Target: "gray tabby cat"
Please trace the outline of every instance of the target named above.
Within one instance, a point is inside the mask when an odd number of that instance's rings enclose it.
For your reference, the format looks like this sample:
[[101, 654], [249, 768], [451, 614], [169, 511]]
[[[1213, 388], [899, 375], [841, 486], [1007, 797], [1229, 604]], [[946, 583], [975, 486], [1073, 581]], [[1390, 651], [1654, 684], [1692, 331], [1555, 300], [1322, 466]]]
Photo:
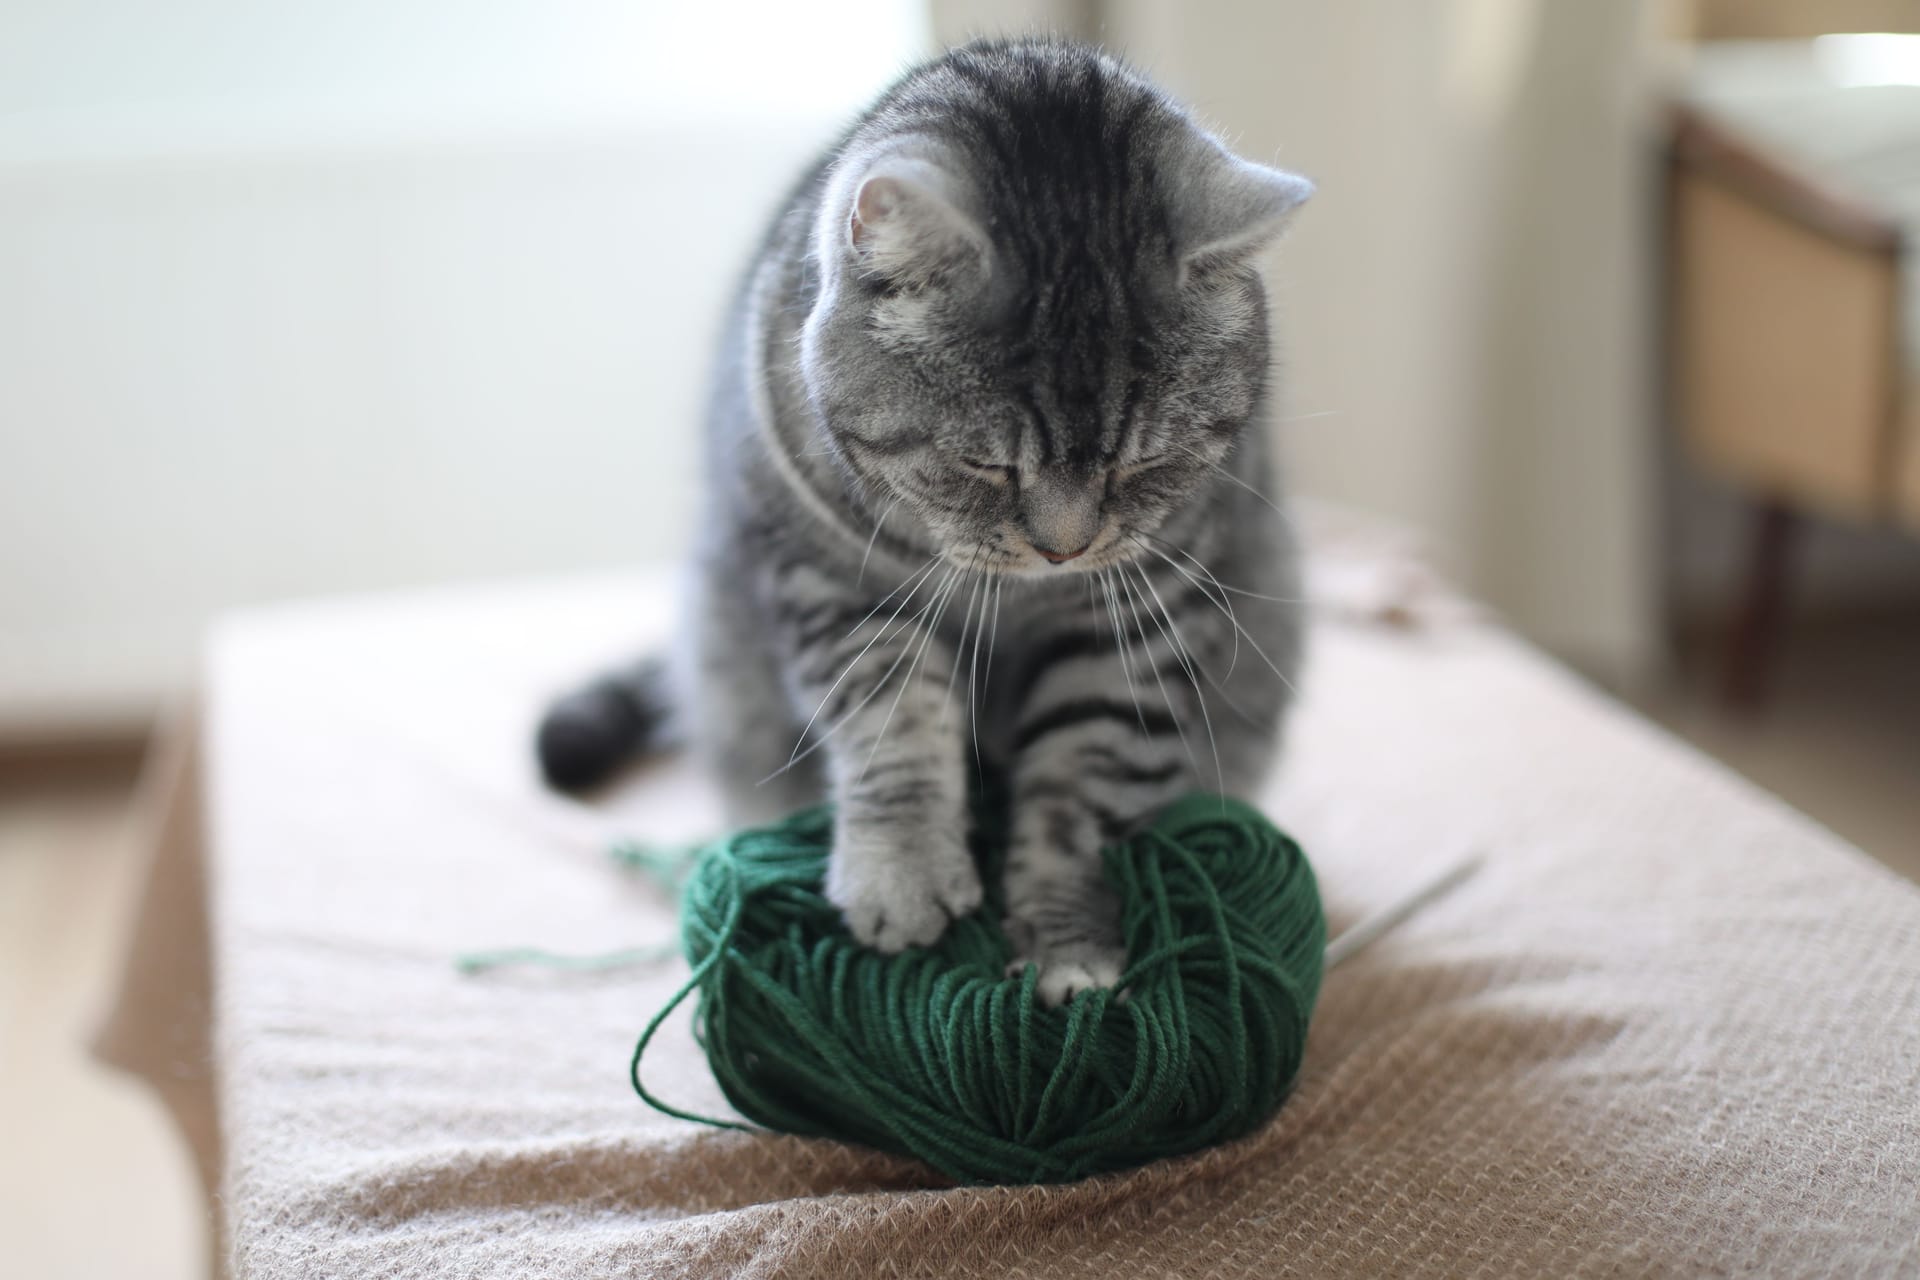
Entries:
[[1055, 42], [978, 42], [913, 69], [881, 97], [799, 185], [765, 239], [725, 334], [709, 418], [707, 490], [697, 580], [677, 679], [656, 662], [604, 677], [550, 709], [539, 738], [546, 775], [563, 788], [591, 785], [677, 724], [717, 771], [735, 821], [763, 821], [830, 796], [839, 814], [826, 891], [858, 940], [888, 952], [931, 942], [983, 899], [967, 844], [969, 770], [997, 767], [1011, 784], [1011, 840], [1004, 881], [1009, 935], [1051, 1002], [1119, 979], [1124, 959], [1116, 902], [1101, 876], [1098, 850], [1192, 788], [1244, 793], [1266, 772], [1300, 651], [1294, 550], [1268, 492], [1266, 299], [1251, 260], [1312, 190], [1305, 180], [1235, 158], [1141, 76], [1094, 49]]

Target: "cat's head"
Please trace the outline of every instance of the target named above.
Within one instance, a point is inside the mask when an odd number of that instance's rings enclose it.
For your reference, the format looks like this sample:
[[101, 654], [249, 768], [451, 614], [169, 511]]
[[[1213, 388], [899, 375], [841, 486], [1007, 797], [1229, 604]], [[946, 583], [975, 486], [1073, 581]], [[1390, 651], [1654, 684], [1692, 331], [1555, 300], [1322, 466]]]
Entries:
[[897, 503], [918, 517], [953, 563], [997, 571], [1058, 573], [1132, 558], [1149, 535], [1211, 480], [1262, 402], [1269, 358], [1264, 292], [1251, 260], [1313, 190], [1307, 180], [1236, 158], [1153, 87], [1113, 60], [1087, 48], [1051, 43], [969, 46], [907, 76], [854, 132], [829, 175], [811, 247], [821, 289], [801, 339], [806, 386], [835, 455], [875, 513]]

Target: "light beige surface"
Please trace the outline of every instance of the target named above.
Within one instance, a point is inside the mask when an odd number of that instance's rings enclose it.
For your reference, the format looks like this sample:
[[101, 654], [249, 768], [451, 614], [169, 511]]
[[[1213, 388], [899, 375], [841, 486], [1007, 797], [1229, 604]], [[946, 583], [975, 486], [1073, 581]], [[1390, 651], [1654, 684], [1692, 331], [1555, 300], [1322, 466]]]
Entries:
[[[1478, 879], [1328, 980], [1299, 1092], [1266, 1131], [1215, 1153], [1060, 1189], [943, 1189], [918, 1166], [830, 1143], [707, 1131], [652, 1115], [629, 1095], [622, 1074], [633, 1033], [682, 975], [678, 966], [611, 976], [455, 977], [448, 958], [464, 948], [521, 942], [585, 949], [653, 942], [671, 933], [667, 904], [608, 871], [596, 852], [608, 829], [670, 839], [706, 825], [704, 792], [676, 769], [640, 776], [611, 808], [590, 811], [540, 794], [526, 764], [526, 726], [543, 692], [659, 625], [639, 582], [319, 606], [251, 617], [226, 630], [210, 671], [211, 876], [228, 1220], [240, 1274], [270, 1276], [793, 1274], [1266, 1275], [1901, 1274], [1920, 1261], [1920, 894], [1817, 827], [1592, 695], [1503, 635], [1463, 618], [1412, 630], [1323, 622], [1285, 776], [1266, 803], [1315, 856], [1336, 928], [1468, 845], [1490, 858]], [[697, 1108], [722, 1105], [681, 1023], [650, 1083]]]
[[1675, 383], [1681, 425], [1694, 452], [1708, 467], [1750, 489], [1859, 519], [1876, 516], [1886, 497], [1894, 398], [1901, 375], [1896, 372], [1898, 265], [1893, 257], [1840, 246], [1767, 212], [1711, 181], [1683, 172], [1674, 178]]

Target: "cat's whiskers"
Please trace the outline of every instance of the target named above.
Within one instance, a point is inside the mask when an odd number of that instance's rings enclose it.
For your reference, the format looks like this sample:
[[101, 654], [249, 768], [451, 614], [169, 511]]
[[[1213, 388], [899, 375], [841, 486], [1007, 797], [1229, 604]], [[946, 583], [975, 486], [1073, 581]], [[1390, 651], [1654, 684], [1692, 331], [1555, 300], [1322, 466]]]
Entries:
[[953, 649], [953, 655], [940, 723], [943, 730], [948, 723], [954, 689], [960, 667], [960, 657], [965, 651], [967, 636], [972, 624], [975, 606], [984, 577], [977, 571], [977, 565], [985, 544], [981, 544], [976, 550], [967, 571], [971, 580], [969, 588], [966, 611], [963, 617], [961, 630]]
[[[1199, 657], [1186, 643], [1171, 608], [1159, 594], [1146, 565], [1141, 564], [1136, 567], [1140, 577], [1153, 594], [1169, 624], [1180, 638], [1186, 657], [1186, 668], [1189, 681], [1194, 684], [1203, 718], [1206, 722], [1210, 740], [1213, 740], [1209, 710], [1204, 691], [1199, 686], [1198, 679], [1203, 678], [1221, 700], [1242, 720], [1250, 725], [1257, 725], [1258, 721], [1245, 710], [1210, 669], [1200, 662]], [[1214, 747], [1217, 768], [1219, 763], [1218, 746], [1216, 741]], [[1205, 587], [1195, 582], [1196, 586], [1203, 595], [1207, 594]], [[1218, 604], [1209, 596], [1210, 603]], [[1194, 582], [1189, 576], [1185, 581]]]
[[[856, 785], [863, 780], [883, 742], [895, 714], [937, 632], [947, 607], [964, 573], [963, 569], [950, 569], [931, 605], [938, 605], [922, 630], [914, 656], [901, 680], [899, 688], [855, 780]], [[882, 683], [893, 673], [891, 666]]]
[[[1210, 580], [1220, 591], [1236, 596], [1272, 603], [1292, 605], [1307, 605], [1313, 603], [1309, 597], [1282, 597], [1265, 594], [1222, 581], [1208, 571]], [[1130, 528], [1125, 532], [1138, 543], [1138, 539], [1147, 539], [1178, 552], [1196, 563], [1201, 563], [1177, 544], [1159, 536], [1136, 528]]]
[[1145, 568], [1131, 561], [1127, 567], [1132, 569], [1142, 587], [1134, 593], [1147, 605], [1148, 612], [1166, 639], [1189, 682], [1197, 685], [1199, 677], [1199, 664], [1178, 628], [1177, 622], [1161, 598]]
[[[1296, 690], [1290, 679], [1239, 622], [1226, 597], [1224, 587], [1217, 598], [1202, 582], [1176, 561], [1149, 543], [1144, 544], [1198, 590], [1227, 617], [1236, 637], [1234, 653], [1236, 661], [1240, 638], [1244, 638], [1266, 665], [1291, 692]], [[1205, 565], [1176, 545], [1174, 549], [1191, 561], [1219, 588], [1219, 584]], [[1230, 661], [1227, 676], [1231, 677], [1235, 662]]]
[[1160, 595], [1144, 565], [1133, 563], [1134, 573], [1151, 597], [1150, 612], [1157, 608], [1164, 629], [1179, 655], [1188, 683], [1192, 687], [1203, 721], [1215, 767], [1217, 790], [1225, 793], [1224, 770], [1211, 720], [1206, 694], [1201, 682], [1203, 676], [1236, 713], [1244, 719], [1249, 719], [1234, 700], [1222, 690], [1203, 667], [1188, 643], [1174, 615]]
[[[1153, 585], [1152, 577], [1143, 564], [1136, 568], [1142, 581], [1146, 584], [1181, 643], [1186, 656], [1190, 680], [1195, 680], [1195, 673], [1204, 678], [1231, 710], [1251, 725], [1255, 722], [1205, 666], [1201, 664], [1198, 657], [1187, 644], [1172, 611]], [[1203, 695], [1200, 706], [1205, 717], [1207, 709]], [[1196, 693], [1202, 693], [1196, 685]]]
[[1268, 496], [1243, 479], [1184, 444], [1172, 441], [1172, 447], [1212, 470], [1225, 479], [1241, 488], [1262, 502], [1285, 522], [1290, 530], [1293, 526], [1291, 517]]
[[994, 588], [993, 614], [988, 644], [986, 667], [982, 675], [981, 694], [983, 701], [990, 686], [990, 678], [1000, 612], [1001, 596], [1005, 581], [1004, 577], [996, 577]]
[[[1154, 619], [1174, 658], [1184, 672], [1200, 706], [1214, 760], [1216, 776], [1223, 773], [1198, 677], [1182, 644], [1154, 612], [1153, 605], [1149, 602], [1146, 607], [1147, 614]], [[1200, 767], [1177, 705], [1166, 687], [1159, 665], [1150, 667], [1156, 683], [1173, 719], [1184, 751], [1197, 773]], [[1136, 620], [1136, 625], [1144, 637], [1145, 623], [1140, 616], [1140, 607], [1143, 599], [1123, 570], [1118, 576]]]
[[[1148, 668], [1159, 690], [1163, 702], [1172, 720], [1183, 749], [1196, 770], [1199, 766], [1186, 732], [1178, 706], [1167, 690], [1158, 664], [1151, 661], [1145, 622], [1141, 617], [1138, 600], [1131, 583], [1122, 572], [1115, 577], [1123, 600], [1133, 619], [1135, 633], [1139, 638], [1142, 651], [1148, 654]], [[1176, 661], [1180, 660], [1176, 649]]]
[[[1310, 597], [1282, 597], [1265, 594], [1225, 582], [1212, 575], [1209, 570], [1210, 581], [1221, 591], [1236, 596], [1272, 603], [1292, 605], [1306, 605], [1312, 603]], [[1178, 552], [1197, 564], [1201, 563], [1177, 544], [1153, 534], [1133, 528], [1129, 533], [1136, 538], [1145, 538]]]
[[[1224, 678], [1230, 678], [1237, 667], [1240, 639], [1245, 633], [1223, 588], [1217, 599], [1187, 571], [1151, 543], [1143, 543], [1196, 586], [1228, 619], [1233, 629], [1233, 647]], [[1167, 545], [1200, 568], [1217, 588], [1218, 581], [1207, 567], [1183, 549], [1167, 541]], [[1166, 540], [1152, 537], [1152, 543], [1160, 543]]]
[[1143, 736], [1149, 733], [1133, 677], [1133, 663], [1112, 584], [1107, 575], [1107, 571], [1103, 569], [1096, 574], [1105, 597], [1110, 623], [1114, 630], [1116, 645], [1123, 673]]
[[897, 497], [884, 509], [875, 522], [864, 552], [856, 580], [856, 588], [863, 583], [865, 574], [878, 534], [893, 511], [903, 499], [903, 495]]
[[[885, 636], [912, 600], [919, 587], [937, 567], [938, 555], [929, 558], [922, 567], [883, 598], [864, 616], [851, 627], [842, 639], [850, 637], [869, 621], [895, 596], [904, 588], [908, 591], [888, 619], [853, 659], [848, 662], [823, 696], [797, 738], [786, 767], [790, 767], [798, 761], [808, 733], [835, 692], [875, 643]], [[785, 768], [767, 776], [777, 777]]]
[[[941, 557], [936, 553], [925, 560], [922, 565], [873, 606], [868, 613], [851, 626], [841, 639], [849, 638], [891, 600], [904, 589], [908, 591], [907, 600], [911, 599], [925, 578], [940, 567]], [[898, 616], [899, 611], [897, 607], [894, 617]], [[908, 601], [902, 600], [902, 607]]]
[[[974, 630], [973, 647], [969, 667], [969, 678], [967, 688], [967, 709], [977, 774], [982, 769], [978, 730], [978, 707], [975, 690], [979, 689], [978, 675], [982, 636], [987, 628], [988, 595], [992, 595], [997, 603], [998, 579], [988, 586], [984, 575], [977, 584], [981, 591], [979, 624]], [[972, 608], [970, 601], [969, 614], [971, 619]], [[965, 632], [963, 628], [962, 639], [964, 644]]]
[[761, 785], [786, 772], [818, 750], [854, 716], [883, 691], [915, 642], [910, 638], [873, 688], [811, 743], [806, 743], [806, 734], [838, 687], [870, 649], [883, 638], [905, 632], [916, 632], [921, 623], [941, 598], [941, 593], [951, 582], [958, 571], [950, 568], [919, 612], [898, 630], [894, 630], [895, 623], [930, 575], [923, 575], [879, 631], [846, 666], [825, 695], [796, 742], [794, 752], [787, 763], [760, 780]]

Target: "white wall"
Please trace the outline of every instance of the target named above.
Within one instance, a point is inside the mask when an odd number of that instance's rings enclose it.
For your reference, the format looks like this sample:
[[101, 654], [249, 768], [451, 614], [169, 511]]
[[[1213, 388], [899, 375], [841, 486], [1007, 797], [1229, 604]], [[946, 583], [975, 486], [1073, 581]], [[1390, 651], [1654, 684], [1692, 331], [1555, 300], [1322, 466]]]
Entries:
[[677, 5], [573, 5], [207, 0], [165, 7], [110, 0], [18, 0], [0, 9], [0, 733], [83, 716], [120, 719], [189, 676], [199, 628], [213, 611], [279, 596], [623, 563], [672, 555], [688, 533], [697, 415], [709, 343], [749, 248], [782, 188], [848, 115], [927, 41], [918, 3], [732, 4], [718, 12]]

